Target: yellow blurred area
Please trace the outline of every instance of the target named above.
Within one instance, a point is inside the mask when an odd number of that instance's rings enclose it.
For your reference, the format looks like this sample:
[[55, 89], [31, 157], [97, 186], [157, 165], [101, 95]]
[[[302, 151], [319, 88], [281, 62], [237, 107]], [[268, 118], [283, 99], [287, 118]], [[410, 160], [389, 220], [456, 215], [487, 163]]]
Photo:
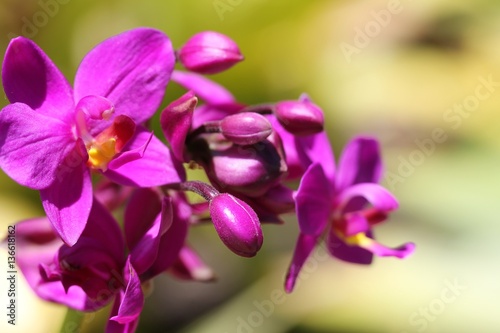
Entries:
[[[180, 281], [164, 276], [156, 278], [153, 294], [147, 299], [138, 332], [229, 333], [467, 333], [472, 332], [497, 333], [500, 326], [500, 259], [498, 204], [500, 192], [500, 2], [491, 0], [383, 0], [361, 1], [237, 0], [147, 1], [0, 0], [0, 46], [2, 55], [11, 35], [23, 34], [33, 38], [71, 81], [81, 59], [95, 44], [116, 33], [139, 26], [150, 26], [166, 31], [177, 49], [191, 35], [202, 30], [215, 30], [227, 34], [240, 45], [246, 60], [227, 72], [212, 77], [224, 85], [242, 102], [250, 104], [295, 99], [304, 91], [325, 111], [328, 131], [337, 154], [350, 138], [361, 133], [379, 137], [383, 150], [386, 174], [384, 184], [400, 201], [400, 209], [375, 231], [380, 242], [394, 247], [411, 240], [418, 245], [415, 254], [407, 259], [379, 258], [369, 267], [352, 266], [330, 258], [320, 250], [308, 263], [296, 292], [285, 296], [282, 285], [298, 232], [296, 220], [291, 216], [283, 226], [269, 225], [264, 226], [265, 243], [261, 253], [251, 260], [236, 257], [224, 248], [210, 226], [194, 228], [189, 242], [217, 272], [218, 282], [206, 285]], [[5, 310], [0, 315], [0, 332], [56, 333], [64, 320], [63, 308], [36, 301], [19, 273], [19, 325], [12, 327], [6, 323]], [[22, 189], [2, 173], [0, 179], [0, 235], [5, 235], [7, 226], [26, 218], [41, 215], [37, 194]], [[5, 309], [6, 292], [6, 250], [0, 250], [0, 308]], [[107, 313], [100, 313], [97, 320], [87, 326], [87, 332], [100, 332]], [[163, 105], [182, 94], [182, 90], [171, 85]], [[0, 107], [9, 103], [2, 93]]]

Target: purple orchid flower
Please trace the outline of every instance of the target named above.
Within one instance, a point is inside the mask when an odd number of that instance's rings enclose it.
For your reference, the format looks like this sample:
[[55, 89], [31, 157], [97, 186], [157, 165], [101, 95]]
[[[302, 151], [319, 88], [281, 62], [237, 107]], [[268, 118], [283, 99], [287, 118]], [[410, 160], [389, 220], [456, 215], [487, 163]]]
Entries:
[[80, 238], [71, 248], [61, 241], [53, 230], [47, 218], [40, 218], [28, 220], [16, 224], [16, 235], [18, 243], [18, 253], [17, 262], [28, 283], [40, 298], [67, 306], [80, 311], [97, 311], [115, 299], [106, 332], [133, 332], [137, 325], [144, 301], [139, 276], [130, 261], [125, 256], [125, 243], [118, 224], [110, 214], [98, 201], [94, 200], [87, 224]]
[[391, 256], [404, 258], [414, 252], [414, 243], [407, 243], [395, 248], [388, 248], [374, 240], [372, 228], [386, 219], [389, 213], [398, 208], [398, 203], [394, 196], [381, 186], [377, 184], [380, 179], [382, 167], [378, 143], [375, 139], [367, 137], [358, 137], [349, 142], [341, 155], [338, 170], [336, 171], [331, 147], [324, 132], [307, 139], [301, 150], [302, 162], [309, 165], [302, 179], [295, 195], [296, 209], [300, 231], [292, 261], [285, 281], [285, 291], [291, 292], [302, 266], [323, 234], [327, 234], [326, 243], [330, 254], [339, 259], [349, 262], [363, 264], [370, 264], [374, 254], [378, 256]]
[[[185, 245], [191, 211], [183, 193], [175, 193], [170, 197], [166, 197], [149, 188], [135, 190], [125, 211], [125, 240], [118, 224], [102, 204], [95, 200], [85, 228], [79, 240], [71, 248], [63, 243], [53, 230], [47, 218], [40, 218], [28, 220], [16, 224], [18, 247], [18, 265], [31, 287], [39, 297], [45, 300], [65, 305], [80, 311], [97, 311], [114, 300], [106, 332], [134, 332], [137, 326], [144, 302], [141, 284], [146, 283], [153, 277], [183, 263], [184, 274], [191, 273], [196, 280], [212, 280], [211, 271]], [[125, 252], [128, 247], [129, 251], [127, 258]]]
[[141, 125], [152, 116], [161, 102], [175, 62], [175, 56], [169, 38], [160, 31], [147, 28], [138, 28], [105, 40], [86, 55], [76, 74], [73, 90], [59, 70], [42, 50], [31, 40], [21, 37], [13, 39], [8, 47], [3, 65], [2, 79], [6, 95], [11, 103], [0, 112], [0, 168], [21, 185], [40, 191], [43, 206], [49, 219], [64, 242], [69, 245], [75, 244], [83, 230], [92, 206], [92, 190], [90, 170], [99, 171], [113, 181], [123, 185], [146, 187], [180, 181], [180, 169], [172, 159], [168, 148]]

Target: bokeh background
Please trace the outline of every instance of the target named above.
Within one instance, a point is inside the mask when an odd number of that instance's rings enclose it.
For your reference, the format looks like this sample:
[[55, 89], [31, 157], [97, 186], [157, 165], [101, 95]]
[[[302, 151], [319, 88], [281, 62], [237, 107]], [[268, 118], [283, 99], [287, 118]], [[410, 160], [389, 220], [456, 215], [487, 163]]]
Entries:
[[[500, 2], [493, 0], [374, 0], [368, 1], [218, 0], [165, 1], [161, 0], [0, 0], [0, 58], [12, 36], [22, 35], [35, 39], [71, 81], [81, 59], [90, 48], [107, 37], [137, 26], [151, 26], [165, 31], [178, 48], [193, 34], [202, 30], [214, 30], [227, 34], [238, 42], [247, 60], [227, 72], [212, 77], [227, 86], [240, 101], [248, 104], [293, 99], [305, 92], [325, 110], [328, 132], [337, 154], [350, 138], [361, 133], [379, 137], [383, 148], [386, 173], [385, 185], [400, 199], [401, 208], [377, 232], [380, 241], [393, 246], [412, 240], [418, 245], [415, 255], [403, 261], [392, 258], [379, 258], [369, 267], [352, 266], [326, 257], [321, 248], [309, 262], [294, 294], [284, 296], [282, 285], [297, 233], [296, 220], [291, 216], [283, 226], [264, 226], [265, 244], [255, 259], [237, 258], [223, 246], [210, 226], [194, 228], [190, 241], [217, 273], [218, 282], [208, 284], [181, 282], [165, 275], [156, 278], [154, 291], [147, 299], [138, 332], [225, 333], [407, 333], [422, 332], [437, 333], [500, 332], [500, 247], [499, 236], [500, 167]], [[71, 313], [62, 328], [67, 309], [37, 300], [19, 274], [17, 326], [8, 325], [5, 314], [0, 313], [0, 332], [101, 332], [109, 308], [94, 315]], [[21, 188], [0, 171], [0, 235], [5, 235], [8, 226], [22, 219], [44, 214], [36, 192]], [[5, 309], [7, 281], [0, 275], [0, 308]], [[181, 94], [182, 90], [171, 85], [163, 105]], [[3, 248], [0, 252], [0, 270], [6, 271], [6, 254]], [[0, 107], [8, 103], [3, 92], [0, 96]]]

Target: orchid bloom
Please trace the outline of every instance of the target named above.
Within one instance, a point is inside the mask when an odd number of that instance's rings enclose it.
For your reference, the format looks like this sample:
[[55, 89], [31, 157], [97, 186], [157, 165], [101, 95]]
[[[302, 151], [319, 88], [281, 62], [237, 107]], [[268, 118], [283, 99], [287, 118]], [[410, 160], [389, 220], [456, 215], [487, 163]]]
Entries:
[[[94, 200], [88, 222], [79, 240], [71, 248], [63, 243], [54, 232], [47, 218], [39, 218], [23, 221], [16, 225], [18, 244], [18, 264], [29, 284], [36, 294], [43, 299], [68, 306], [79, 311], [96, 311], [114, 300], [106, 332], [134, 332], [137, 326], [144, 302], [144, 297], [141, 286], [155, 276], [171, 268], [183, 266], [185, 275], [190, 274], [193, 279], [204, 281], [213, 279], [213, 274], [185, 244], [191, 211], [182, 193], [171, 197], [161, 197], [154, 190], [145, 188], [136, 190], [132, 196], [125, 212], [125, 239], [123, 238], [119, 225], [102, 204]], [[128, 247], [128, 256], [124, 257]]]
[[70, 246], [76, 243], [85, 226], [92, 206], [92, 188], [90, 171], [100, 172], [116, 183], [124, 185], [144, 187], [155, 186], [180, 181], [178, 165], [171, 158], [169, 149], [147, 129], [141, 125], [152, 116], [161, 102], [175, 62], [175, 55], [168, 37], [160, 31], [147, 28], [138, 28], [107, 39], [92, 50], [84, 58], [77, 71], [73, 90], [60, 71], [43, 51], [32, 41], [23, 37], [14, 38], [9, 44], [3, 64], [2, 78], [6, 95], [11, 103], [0, 112], [0, 168], [19, 184], [40, 191], [42, 202], [48, 218], [63, 241]]
[[374, 254], [378, 256], [390, 256], [405, 258], [414, 251], [414, 243], [407, 243], [395, 248], [389, 248], [375, 241], [372, 228], [386, 219], [389, 213], [398, 208], [398, 202], [391, 193], [377, 183], [380, 179], [382, 167], [378, 143], [375, 139], [367, 137], [358, 137], [349, 142], [341, 155], [338, 170], [336, 170], [331, 147], [324, 132], [308, 139], [308, 144], [302, 147], [302, 162], [309, 165], [295, 194], [296, 210], [300, 232], [291, 264], [285, 281], [285, 291], [291, 292], [302, 266], [323, 234], [326, 233], [326, 244], [330, 254], [339, 259], [349, 262], [363, 264], [370, 264]]
[[94, 199], [88, 222], [77, 243], [70, 247], [63, 243], [54, 232], [47, 218], [39, 218], [23, 221], [16, 224], [16, 233], [18, 244], [18, 252], [17, 263], [28, 283], [40, 298], [67, 306], [80, 311], [96, 311], [115, 300], [106, 332], [133, 332], [137, 325], [144, 301], [139, 276], [129, 259], [125, 258], [125, 243], [118, 224], [106, 209]]

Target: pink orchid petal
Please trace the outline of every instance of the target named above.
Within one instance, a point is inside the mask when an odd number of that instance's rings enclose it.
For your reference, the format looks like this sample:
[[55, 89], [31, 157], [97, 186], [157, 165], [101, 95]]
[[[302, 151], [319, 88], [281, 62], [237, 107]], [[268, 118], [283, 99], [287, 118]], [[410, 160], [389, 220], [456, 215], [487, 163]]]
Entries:
[[108, 170], [103, 174], [111, 180], [122, 185], [144, 187], [160, 186], [171, 183], [176, 183], [182, 181], [185, 177], [183, 165], [172, 158], [170, 150], [155, 136], [151, 136], [151, 132], [140, 126], [138, 126], [135, 134], [124, 149], [124, 152], [140, 149], [150, 141], [141, 158], [132, 160], [117, 167], [110, 163]]
[[151, 227], [161, 212], [162, 208], [162, 201], [158, 192], [150, 188], [139, 188], [134, 191], [125, 210], [124, 217], [125, 238], [129, 249], [136, 247], [140, 240], [147, 232]]
[[370, 242], [363, 246], [367, 250], [380, 257], [384, 257], [388, 256], [395, 257], [402, 259], [406, 258], [414, 252], [415, 248], [415, 244], [411, 242], [403, 244], [397, 247], [393, 248], [388, 247], [375, 241], [370, 238]]
[[[347, 212], [359, 210], [363, 209], [367, 201], [375, 209], [382, 212], [389, 212], [398, 208], [399, 204], [397, 200], [388, 190], [377, 184], [371, 183], [360, 183], [347, 188], [338, 194], [336, 201], [338, 205], [338, 209]], [[355, 202], [352, 204], [353, 199]], [[363, 200], [356, 200], [361, 199]]]
[[49, 187], [40, 191], [43, 206], [48, 217], [54, 228], [66, 244], [70, 246], [74, 245], [77, 241], [85, 228], [92, 206], [92, 185], [89, 171], [86, 165], [81, 164], [71, 169], [67, 169], [65, 174], [57, 180]]
[[321, 165], [317, 164], [312, 164], [305, 173], [301, 181], [295, 197], [296, 212], [301, 232], [308, 235], [312, 235], [319, 236], [325, 229], [330, 217], [332, 207], [332, 199], [329, 184], [325, 176]]
[[116, 321], [111, 319], [113, 317], [117, 315], [123, 298], [124, 292], [122, 292], [115, 298], [110, 315], [110, 318], [106, 324], [105, 333], [132, 333], [136, 332], [140, 317], [138, 316], [135, 320], [122, 324]]
[[198, 281], [203, 282], [213, 281], [215, 278], [215, 274], [211, 268], [207, 265], [193, 249], [186, 245], [184, 245], [180, 251], [179, 256], [176, 262], [170, 267], [169, 272], [173, 274], [176, 277], [181, 279]]
[[208, 104], [211, 105], [227, 104], [235, 102], [233, 95], [223, 86], [203, 76], [203, 75], [175, 70], [173, 71], [171, 79], [178, 84], [189, 90], [193, 91], [195, 95]]
[[312, 252], [313, 251], [318, 240], [318, 236], [312, 236], [300, 233], [297, 241], [293, 257], [286, 276], [285, 283], [285, 291], [290, 294], [293, 290], [295, 285], [301, 269]]
[[336, 178], [337, 191], [340, 191], [352, 185], [360, 183], [376, 183], [380, 180], [382, 169], [382, 164], [379, 145], [377, 140], [367, 137], [357, 137], [349, 142], [344, 149], [341, 155], [339, 163], [339, 167]]
[[32, 41], [23, 37], [17, 37], [10, 42], [3, 62], [2, 77], [5, 92], [10, 102], [13, 103], [19, 102], [27, 105], [37, 112], [46, 116], [62, 120], [68, 119], [68, 115], [72, 114], [74, 103], [72, 96], [72, 89], [67, 81], [59, 70], [45, 53]]
[[[164, 33], [158, 30], [147, 28], [137, 28], [110, 38], [101, 43], [88, 53], [82, 62], [76, 74], [74, 88], [76, 102], [88, 95], [96, 95], [108, 98], [115, 106], [114, 116], [125, 114], [139, 124], [149, 119], [159, 107], [175, 63], [175, 55], [170, 41]], [[103, 121], [90, 125], [97, 133], [109, 126], [108, 122]]]
[[299, 157], [303, 164], [307, 166], [312, 163], [317, 163], [321, 165], [331, 188], [335, 187], [335, 163], [333, 151], [328, 137], [325, 131], [323, 131], [317, 134], [303, 137], [296, 137], [296, 143]]
[[111, 170], [115, 170], [126, 164], [139, 159], [143, 158], [145, 152], [153, 136], [153, 133], [150, 133], [150, 135], [146, 142], [144, 142], [142, 146], [133, 149], [129, 149], [122, 153], [118, 155], [112, 160], [109, 162], [108, 166]]
[[70, 125], [55, 118], [50, 117], [34, 111], [29, 106], [19, 103], [7, 105], [0, 113], [0, 168], [21, 185], [36, 189], [42, 189], [47, 187], [55, 181], [57, 169], [62, 167], [65, 158], [69, 155], [80, 158], [80, 164], [85, 161], [74, 151], [75, 141], [71, 133]]
[[144, 296], [141, 287], [141, 283], [138, 274], [128, 259], [124, 269], [127, 282], [127, 285], [125, 291], [121, 296], [121, 302], [117, 314], [109, 318], [123, 325], [129, 323], [133, 322], [138, 319], [144, 305]]
[[370, 230], [371, 226], [369, 222], [363, 214], [357, 211], [356, 212], [344, 214], [343, 219], [340, 224], [346, 224], [342, 231], [345, 236], [349, 237], [362, 232], [366, 232]]
[[47, 218], [37, 218], [20, 222], [16, 224], [16, 242], [17, 250], [16, 263], [30, 286], [39, 297], [45, 300], [56, 303], [63, 304], [79, 311], [95, 311], [103, 307], [112, 298], [96, 300], [91, 300], [80, 287], [74, 286], [66, 292], [60, 281], [50, 282], [43, 281], [40, 273], [39, 264], [51, 264], [58, 249], [64, 244], [57, 236]]
[[123, 249], [125, 248], [125, 242], [119, 225], [111, 213], [97, 200], [93, 200], [90, 214], [88, 220], [88, 222], [82, 234], [82, 237], [87, 237], [97, 243], [100, 249], [101, 249], [107, 254], [113, 257], [115, 262], [122, 266], [124, 263]]
[[165, 271], [174, 264], [178, 257], [181, 250], [184, 246], [188, 231], [189, 221], [192, 211], [183, 193], [180, 193], [173, 197], [173, 222], [169, 229], [162, 235], [158, 251], [161, 255], [158, 256], [156, 260], [150, 268], [147, 273], [150, 278]]
[[132, 193], [133, 188], [120, 185], [112, 182], [105, 178], [102, 178], [96, 185], [94, 189], [94, 195], [97, 200], [109, 211], [113, 211], [122, 206], [128, 199]]
[[144, 273], [155, 261], [159, 255], [164, 255], [164, 253], [159, 253], [159, 248], [162, 235], [166, 232], [171, 225], [173, 217], [172, 212], [173, 208], [171, 198], [164, 198], [162, 205], [162, 210], [161, 214], [157, 216], [150, 228], [146, 231], [135, 245], [135, 246], [131, 248], [130, 255], [130, 262], [135, 268], [137, 273], [140, 274]]
[[160, 118], [160, 122], [162, 130], [172, 150], [173, 154], [178, 160], [183, 162], [185, 160], [184, 155], [185, 141], [191, 127], [194, 109], [197, 103], [197, 99], [192, 91], [189, 91], [178, 99], [168, 105], [162, 112]]

